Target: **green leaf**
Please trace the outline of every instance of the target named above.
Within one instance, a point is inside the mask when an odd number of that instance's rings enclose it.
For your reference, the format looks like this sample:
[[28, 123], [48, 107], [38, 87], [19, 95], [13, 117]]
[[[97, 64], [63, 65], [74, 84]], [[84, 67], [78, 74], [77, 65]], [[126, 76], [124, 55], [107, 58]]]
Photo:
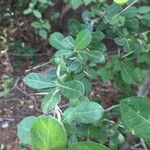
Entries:
[[105, 62], [105, 58], [103, 54], [104, 53], [102, 53], [99, 51], [95, 51], [97, 50], [93, 51], [83, 51], [81, 52], [87, 55], [88, 55], [89, 59], [91, 63], [104, 63]]
[[83, 72], [79, 74], [76, 74], [75, 78], [73, 79], [81, 81], [83, 84], [85, 88], [86, 93], [87, 92], [91, 91], [91, 87], [92, 85], [88, 78], [84, 77], [85, 76], [85, 72]]
[[72, 123], [70, 122], [74, 121], [86, 124], [93, 123], [101, 119], [103, 115], [104, 111], [102, 107], [98, 104], [94, 102], [85, 102], [81, 103], [75, 107], [73, 108], [69, 108], [66, 110], [65, 111], [63, 115], [64, 115], [64, 122], [68, 123]]
[[[115, 16], [120, 12], [121, 12], [122, 8], [120, 5], [113, 3], [115, 4], [110, 5], [106, 10], [106, 16], [107, 16], [109, 20], [113, 18]], [[106, 26], [106, 24], [103, 25]]]
[[31, 12], [32, 14], [32, 10], [33, 9], [29, 8], [25, 10], [24, 10], [23, 14], [26, 15], [30, 14]]
[[93, 142], [79, 142], [77, 143], [75, 143], [71, 148], [70, 146], [69, 150], [111, 150], [103, 145]]
[[29, 7], [31, 8], [35, 8], [33, 7], [36, 6], [38, 2], [37, 0], [33, 0], [31, 1], [33, 2], [29, 3]]
[[83, 95], [78, 98], [74, 99], [70, 99], [69, 102], [69, 107], [75, 107], [82, 103], [91, 101], [85, 96]]
[[73, 9], [77, 9], [82, 3], [82, 0], [71, 0], [71, 2], [70, 2]]
[[91, 19], [91, 12], [87, 10], [85, 10], [84, 12], [83, 10], [82, 17], [82, 18], [85, 24], [88, 24]]
[[121, 114], [123, 122], [126, 128], [135, 135], [146, 140], [150, 141], [150, 107], [150, 99], [142, 97], [131, 97], [121, 101]]
[[48, 0], [39, 0], [39, 2], [44, 4], [48, 3]]
[[150, 11], [150, 6], [142, 6], [138, 8], [138, 13], [143, 14], [149, 13]]
[[121, 38], [117, 37], [119, 38], [114, 38], [114, 42], [118, 45], [121, 46], [125, 46], [123, 45], [127, 44], [127, 39], [123, 38]]
[[127, 0], [114, 0], [115, 3], [119, 4], [123, 4], [129, 1]]
[[42, 26], [41, 22], [37, 21], [33, 21], [31, 24], [32, 27], [36, 29], [41, 29], [42, 27]]
[[43, 29], [41, 29], [40, 31], [39, 29], [39, 34], [43, 39], [47, 39], [47, 31]]
[[42, 101], [41, 107], [44, 113], [47, 113], [51, 110], [57, 105], [58, 105], [58, 104], [61, 100], [61, 98], [60, 93], [59, 95], [57, 88], [56, 90], [52, 90], [49, 94], [44, 97]]
[[143, 78], [146, 77], [146, 74], [147, 76], [149, 71], [145, 69], [137, 68], [135, 68], [135, 73], [137, 77], [138, 81], [143, 81]]
[[110, 24], [111, 22], [111, 25], [121, 26], [124, 26], [125, 22], [125, 17], [121, 16], [116, 17], [115, 19], [111, 20]]
[[55, 57], [59, 58], [64, 56], [68, 58], [70, 56], [74, 54], [74, 52], [70, 50], [66, 49], [61, 49], [59, 50], [55, 53]]
[[60, 86], [61, 91], [63, 95], [69, 99], [72, 99], [77, 98], [84, 94], [84, 90], [85, 92], [84, 87], [82, 83], [82, 82], [75, 80], [71, 81], [69, 81], [64, 83], [61, 85]]
[[131, 6], [131, 7], [126, 10], [126, 11], [121, 14], [124, 16], [130, 18], [136, 17], [136, 16], [138, 12], [137, 8], [133, 6]]
[[90, 43], [92, 39], [92, 36], [89, 30], [83, 30], [80, 32], [79, 33], [77, 36], [75, 43], [75, 49], [77, 50], [81, 50], [86, 48]]
[[27, 148], [21, 145], [19, 145], [16, 150], [27, 150]]
[[150, 13], [143, 15], [142, 18], [143, 19], [147, 21], [149, 21], [150, 19]]
[[67, 141], [67, 137], [66, 132], [63, 125], [56, 120], [55, 118], [51, 117], [39, 117], [34, 123], [31, 129], [31, 138], [33, 146], [35, 150], [65, 150], [66, 148]]
[[51, 45], [57, 49], [65, 49], [65, 48], [62, 44], [62, 39], [63, 41], [64, 37], [61, 33], [57, 32], [56, 32], [52, 34], [51, 35], [49, 39], [49, 42]]
[[60, 12], [54, 11], [53, 15], [51, 17], [51, 22], [54, 22], [58, 20], [60, 16]]
[[56, 69], [55, 68], [51, 68], [47, 70], [46, 75], [46, 76], [50, 78], [50, 80], [56, 80], [57, 76], [56, 73]]
[[109, 80], [113, 79], [112, 76], [113, 78], [112, 72], [111, 72], [104, 67], [97, 70], [97, 75], [101, 77], [101, 78], [104, 83], [108, 83]]
[[42, 18], [42, 17], [41, 13], [37, 10], [33, 10], [33, 13], [36, 18]]
[[42, 27], [48, 30], [50, 30], [51, 27], [49, 22], [47, 20], [43, 25], [42, 23]]
[[81, 23], [77, 20], [75, 19], [70, 19], [68, 25], [69, 31], [73, 34], [75, 35], [79, 33], [82, 29]]
[[5, 98], [6, 97], [10, 94], [11, 89], [6, 87], [5, 85], [3, 92], [2, 90], [2, 94]]
[[94, 40], [102, 41], [104, 39], [105, 35], [102, 33], [104, 32], [98, 31], [94, 32], [92, 34], [93, 41]]
[[83, 0], [85, 5], [89, 5], [93, 0]]
[[125, 63], [124, 62], [121, 66], [121, 76], [123, 80], [125, 83], [132, 84], [136, 83], [137, 77], [136, 76], [136, 72], [135, 74], [134, 68], [132, 68], [129, 64]]
[[97, 40], [92, 40], [92, 41], [88, 47], [90, 50], [94, 51], [96, 51], [94, 50], [99, 51], [103, 53], [106, 52], [106, 48], [105, 44], [104, 44], [101, 42]]
[[53, 83], [55, 82], [50, 81], [49, 77], [36, 73], [31, 73], [29, 74], [23, 79], [26, 84], [30, 87], [34, 88], [35, 89], [41, 89], [55, 87], [57, 86]]
[[70, 49], [70, 50], [74, 49], [74, 39], [70, 36], [67, 37], [61, 41], [62, 45], [66, 48], [64, 49]]
[[[83, 137], [87, 137], [87, 136], [91, 139], [95, 138], [93, 139], [95, 139], [102, 144], [106, 143], [108, 141], [108, 137], [110, 137], [110, 131], [109, 133], [110, 129], [109, 131], [110, 124], [106, 123], [102, 123], [98, 122], [102, 125], [99, 126], [98, 124], [96, 125], [91, 125], [93, 124], [89, 125], [85, 126], [85, 124], [83, 127], [83, 125], [79, 128], [75, 130], [77, 130], [76, 133], [78, 136], [79, 134], [81, 138]], [[111, 133], [112, 135], [112, 131], [111, 129]]]
[[63, 116], [63, 122], [68, 124], [72, 124], [70, 123], [76, 119], [76, 110], [73, 108], [70, 107], [64, 111]]
[[102, 118], [104, 110], [103, 109], [98, 103], [92, 102], [85, 102], [81, 104], [76, 107], [75, 106], [77, 121], [79, 122], [87, 124], [95, 122]]
[[68, 140], [68, 147], [69, 147], [78, 142], [77, 136], [74, 134], [70, 136]]
[[31, 138], [30, 131], [33, 124], [36, 120], [37, 118], [33, 116], [28, 117], [25, 118], [18, 124], [17, 129], [17, 136], [18, 136], [21, 143], [21, 144], [30, 145], [31, 145]]
[[76, 73], [80, 72], [82, 69], [82, 65], [80, 61], [75, 60], [75, 61], [72, 62], [69, 67], [70, 70], [75, 72]]

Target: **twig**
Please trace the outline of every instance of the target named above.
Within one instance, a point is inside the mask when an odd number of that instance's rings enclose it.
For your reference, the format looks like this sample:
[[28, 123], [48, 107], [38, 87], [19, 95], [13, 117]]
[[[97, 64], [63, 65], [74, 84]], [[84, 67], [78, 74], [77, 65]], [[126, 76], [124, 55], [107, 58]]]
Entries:
[[[141, 85], [137, 93], [137, 96], [145, 96], [149, 93], [149, 89], [146, 89], [149, 88], [150, 78], [149, 74], [145, 79], [144, 83]], [[141, 137], [140, 139], [141, 143], [144, 149], [144, 150], [148, 150], [148, 149], [143, 139]], [[147, 87], [147, 86], [148, 86], [149, 87]], [[145, 91], [146, 91], [146, 92], [145, 93]]]
[[8, 98], [3, 98], [1, 99], [0, 100], [3, 101], [7, 101], [5, 102], [9, 101], [8, 102], [12, 101], [16, 101], [20, 102], [22, 100], [15, 98], [10, 98], [12, 99]]
[[105, 108], [105, 112], [110, 111], [113, 109], [120, 107], [120, 105], [118, 104], [116, 105], [114, 105], [106, 109]]
[[148, 150], [148, 149], [143, 139], [141, 138], [140, 140], [142, 145], [144, 149], [144, 150]]
[[53, 59], [51, 59], [51, 60], [47, 62], [40, 65], [36, 66], [31, 69], [24, 70], [26, 71], [24, 72], [28, 72], [34, 70], [35, 70], [49, 64]]
[[8, 55], [13, 56], [20, 56], [24, 57], [29, 56], [47, 56], [48, 54], [47, 53], [35, 54], [25, 54], [13, 53], [8, 53]]
[[143, 96], [145, 97], [149, 95], [150, 91], [150, 89], [147, 89]]
[[133, 51], [130, 52], [126, 54], [121, 57], [122, 59], [129, 56], [135, 52]]
[[47, 92], [41, 92], [43, 93], [38, 93], [28, 94], [31, 96], [36, 95], [34, 96], [39, 95], [46, 95], [50, 93]]
[[62, 111], [61, 110], [57, 105], [54, 110], [54, 117], [56, 115], [58, 121], [60, 122], [61, 120]]
[[[108, 119], [104, 119], [102, 120], [108, 122], [112, 124], [117, 124], [113, 121]], [[125, 127], [122, 125], [118, 123], [118, 125], [119, 127], [124, 129]]]
[[115, 19], [116, 18], [124, 12], [133, 5], [139, 0], [136, 0], [134, 1], [124, 9], [119, 13], [112, 18], [113, 19]]
[[[27, 92], [21, 89], [18, 85], [18, 83], [20, 79], [18, 76], [17, 78], [12, 89], [11, 90], [11, 91], [15, 89], [16, 89], [22, 93], [23, 94], [30, 98], [32, 99], [30, 100], [32, 100], [36, 110], [39, 112], [43, 112], [39, 109], [38, 109], [35, 97], [31, 96], [34, 95], [34, 94], [28, 94]], [[18, 99], [11, 99], [13, 102], [13, 100], [17, 101], [21, 101]], [[37, 94], [38, 95], [42, 95], [43, 93], [42, 94], [36, 93], [35, 94], [36, 95]], [[6, 101], [7, 99], [3, 99], [1, 100]], [[8, 100], [8, 101], [9, 101], [10, 100]]]
[[141, 145], [141, 143], [138, 143], [134, 145], [130, 148], [133, 150], [138, 150], [140, 149], [136, 147], [142, 146]]
[[141, 150], [141, 148], [136, 148], [132, 147], [131, 150]]

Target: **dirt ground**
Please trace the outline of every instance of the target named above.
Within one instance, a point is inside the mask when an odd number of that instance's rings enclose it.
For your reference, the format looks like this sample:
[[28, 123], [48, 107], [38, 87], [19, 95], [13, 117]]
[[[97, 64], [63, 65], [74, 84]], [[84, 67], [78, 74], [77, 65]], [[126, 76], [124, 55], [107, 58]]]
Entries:
[[[15, 80], [15, 83], [10, 93], [7, 97], [0, 98], [0, 144], [2, 150], [15, 150], [17, 147], [19, 143], [17, 136], [17, 125], [21, 120], [27, 116], [31, 116], [33, 115], [37, 116], [41, 114], [40, 107], [41, 100], [42, 96], [36, 95], [34, 94], [37, 93], [26, 87], [26, 85], [21, 81], [23, 80], [19, 78]], [[103, 85], [99, 82], [94, 80], [93, 85], [93, 89], [89, 94], [89, 96], [95, 98], [99, 99], [103, 97], [103, 101], [107, 106], [111, 105], [116, 102], [115, 101], [116, 96], [116, 92], [113, 86], [111, 85]], [[45, 69], [44, 67], [43, 70]]]

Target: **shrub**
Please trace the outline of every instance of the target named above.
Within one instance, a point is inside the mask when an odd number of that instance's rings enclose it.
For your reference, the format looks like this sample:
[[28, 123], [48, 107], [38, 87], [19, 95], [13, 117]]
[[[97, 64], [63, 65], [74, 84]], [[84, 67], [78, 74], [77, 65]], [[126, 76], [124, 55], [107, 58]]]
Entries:
[[[149, 30], [148, 32], [150, 21], [150, 7], [146, 6], [132, 6], [138, 1], [114, 0], [116, 3], [109, 5], [105, 3], [98, 2], [93, 4], [90, 10], [87, 10], [82, 13], [83, 23], [75, 19], [71, 19], [68, 24], [68, 28], [70, 32], [70, 36], [64, 36], [61, 32], [56, 32], [50, 35], [49, 40], [50, 45], [56, 49], [56, 52], [50, 61], [53, 66], [45, 75], [37, 73], [30, 73], [24, 78], [24, 82], [30, 87], [36, 89], [40, 92], [47, 93], [43, 99], [41, 106], [43, 113], [40, 117], [31, 116], [24, 119], [18, 124], [18, 136], [22, 144], [31, 145], [36, 150], [41, 149], [45, 150], [56, 149], [67, 149], [71, 150], [90, 149], [101, 150], [114, 149], [118, 149], [120, 145], [124, 142], [124, 135], [126, 134], [127, 130], [136, 136], [145, 140], [146, 141], [150, 141], [150, 110], [150, 100], [142, 95], [137, 95], [132, 86], [139, 84], [148, 73], [150, 48], [149, 41]], [[93, 79], [101, 79], [102, 82], [107, 83], [111, 81], [120, 90], [121, 95], [116, 98], [119, 103], [118, 105], [114, 105], [109, 108], [105, 108], [102, 104], [96, 102], [87, 95], [91, 91]], [[104, 43], [104, 39], [112, 41], [117, 45], [113, 54], [106, 48], [108, 43]], [[82, 3], [88, 4], [93, 1], [70, 1], [70, 5], [75, 9]], [[65, 99], [68, 99], [65, 107], [61, 108], [60, 102]], [[34, 22], [31, 26], [35, 26], [36, 23]], [[117, 121], [112, 120], [116, 117]], [[124, 5], [120, 5], [120, 3], [125, 3]]]

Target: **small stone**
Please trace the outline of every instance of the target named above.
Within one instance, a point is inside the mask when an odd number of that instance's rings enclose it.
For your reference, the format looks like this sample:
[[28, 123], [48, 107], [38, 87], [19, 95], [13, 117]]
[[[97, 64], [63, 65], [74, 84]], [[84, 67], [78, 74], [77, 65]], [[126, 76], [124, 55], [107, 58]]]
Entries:
[[30, 106], [27, 108], [32, 109], [34, 108], [34, 105], [28, 105]]
[[4, 149], [4, 145], [2, 144], [1, 143], [0, 148], [2, 150]]
[[4, 128], [8, 128], [9, 126], [8, 122], [3, 122], [5, 123], [2, 123], [1, 127]]

